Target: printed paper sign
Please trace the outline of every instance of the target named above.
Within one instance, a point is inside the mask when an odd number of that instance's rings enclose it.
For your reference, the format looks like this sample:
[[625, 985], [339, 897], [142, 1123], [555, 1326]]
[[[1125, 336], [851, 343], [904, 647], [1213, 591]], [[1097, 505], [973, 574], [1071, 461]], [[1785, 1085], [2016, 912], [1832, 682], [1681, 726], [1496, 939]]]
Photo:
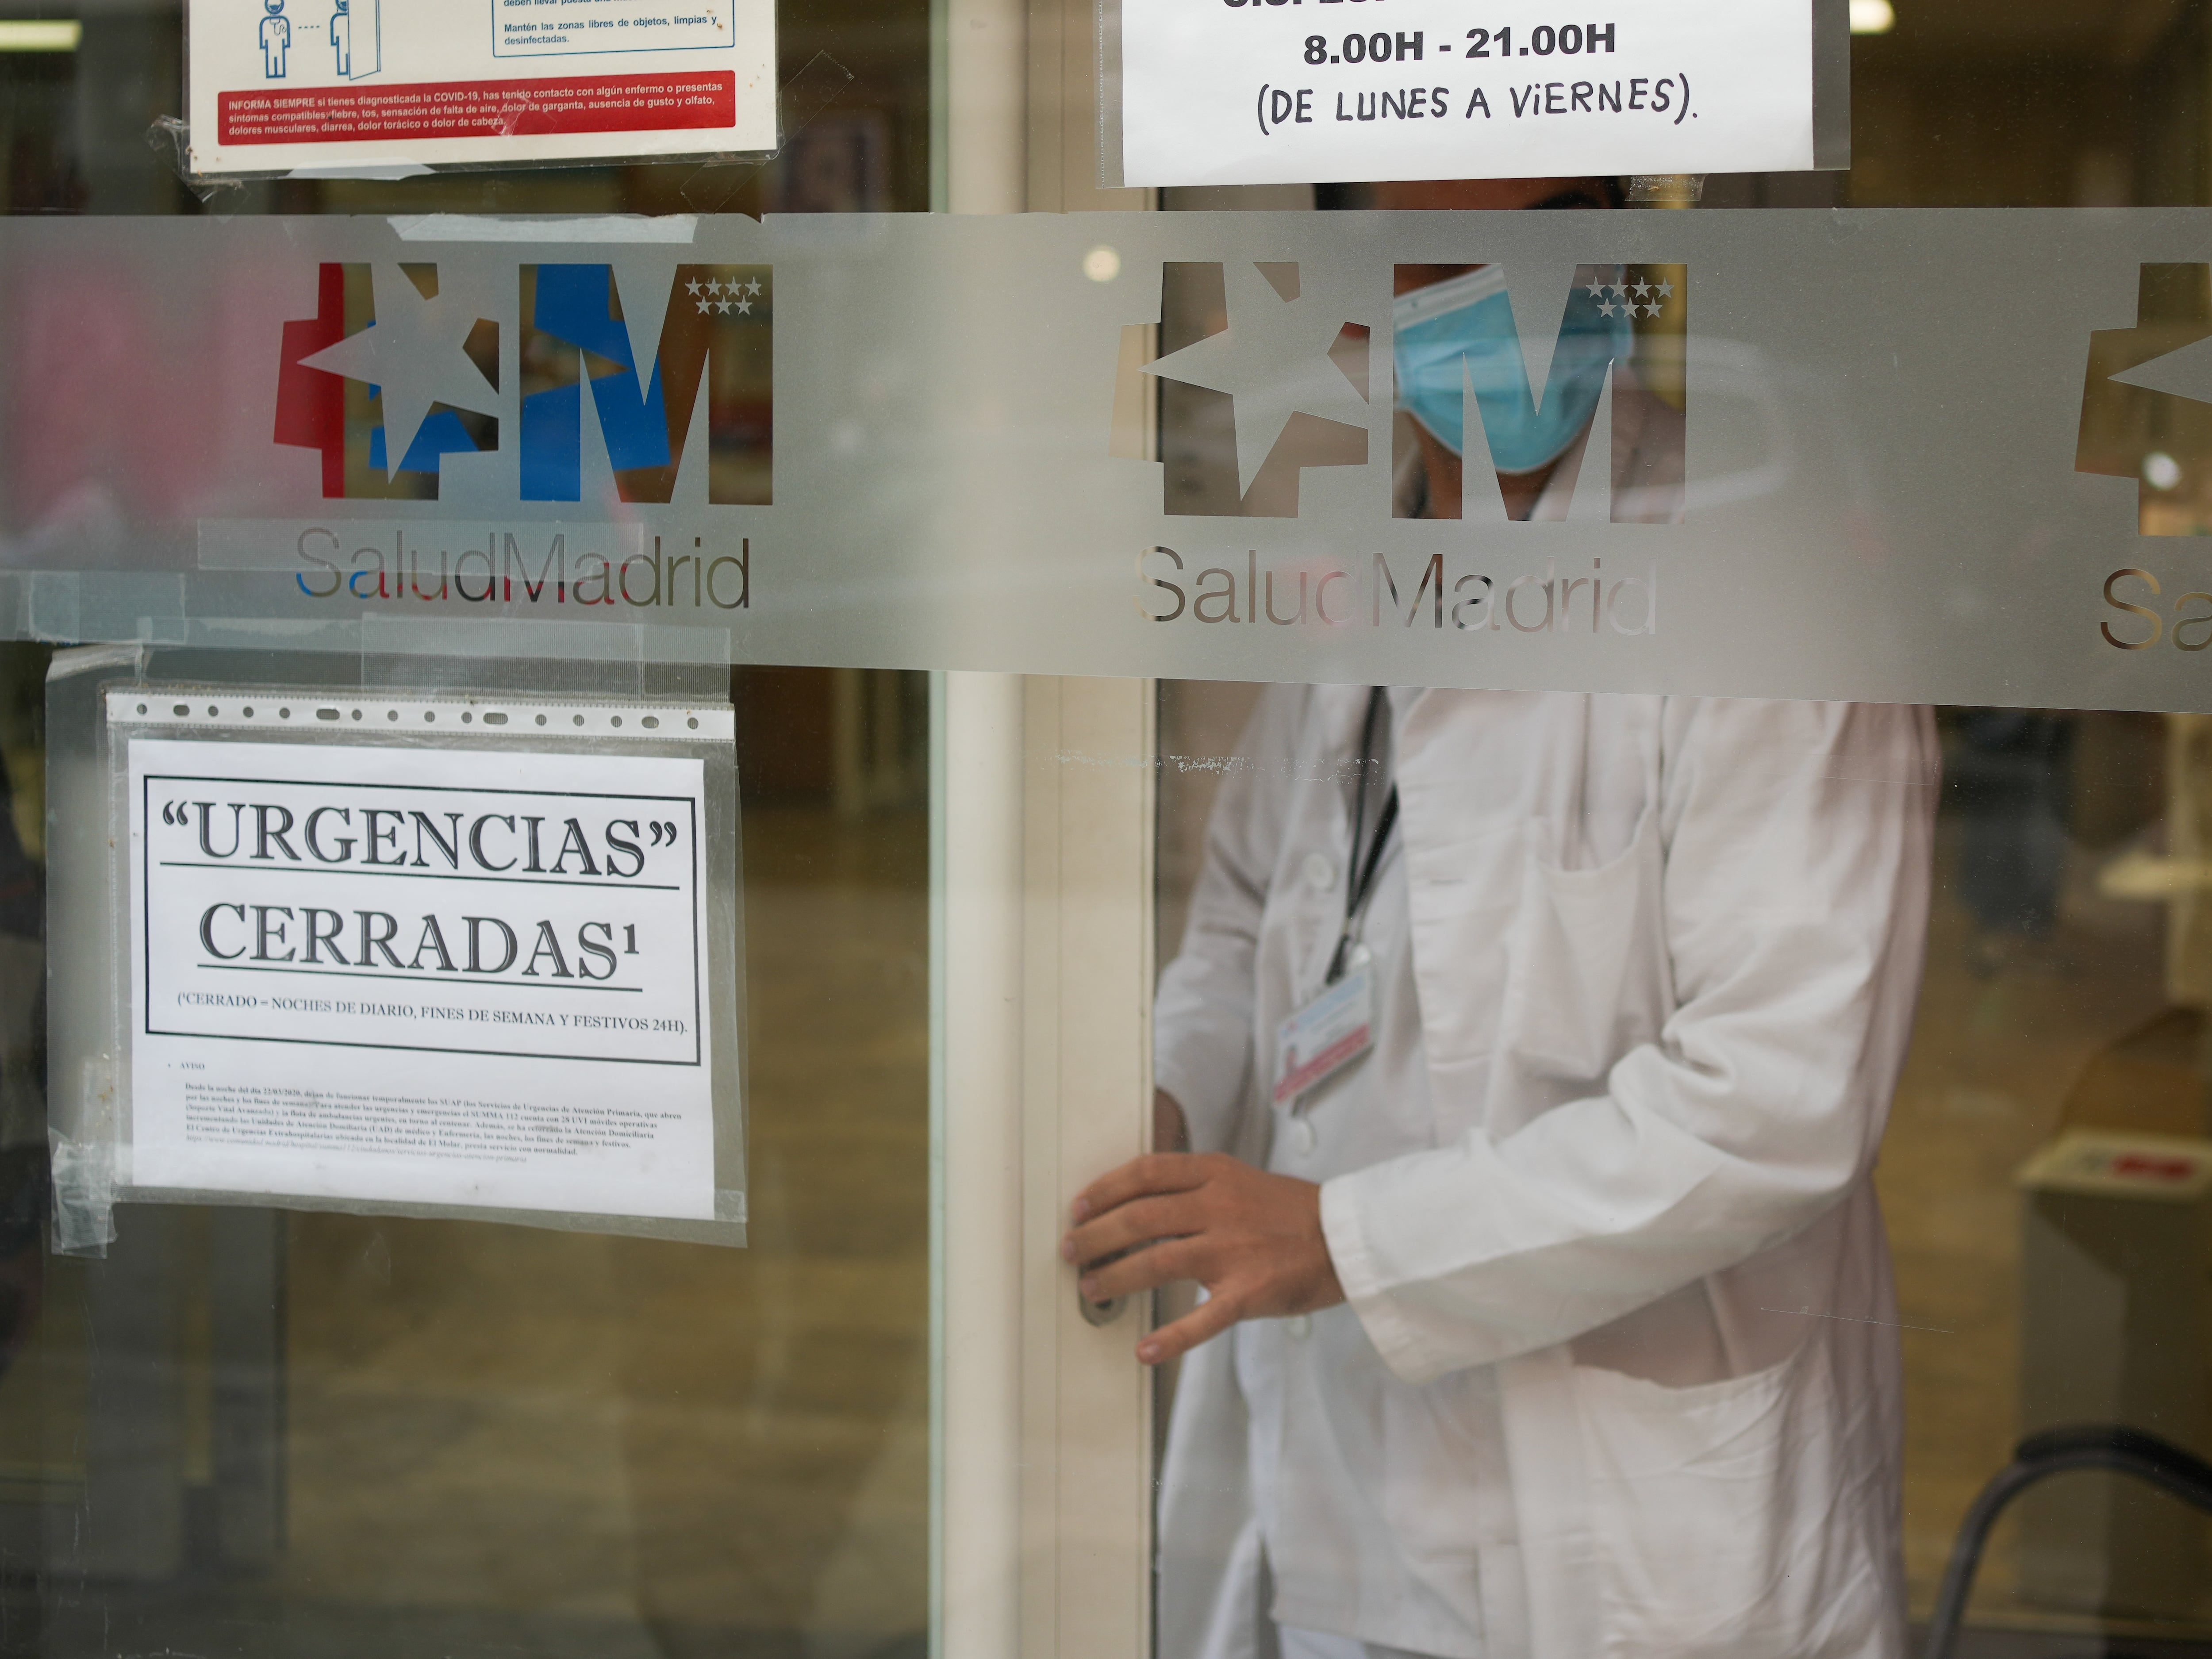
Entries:
[[459, 163], [490, 163], [768, 149], [775, 146], [773, 0], [191, 0], [190, 20], [191, 167], [198, 175]]
[[134, 1012], [130, 1180], [143, 1187], [712, 1219], [714, 1158], [702, 848], [702, 763], [690, 759], [139, 739], [130, 753]]
[[1592, 8], [1524, 0], [1469, 8], [1455, 0], [1121, 0], [1124, 180], [1133, 186], [1793, 170], [1814, 167], [1812, 13], [1808, 0], [1624, 0]]

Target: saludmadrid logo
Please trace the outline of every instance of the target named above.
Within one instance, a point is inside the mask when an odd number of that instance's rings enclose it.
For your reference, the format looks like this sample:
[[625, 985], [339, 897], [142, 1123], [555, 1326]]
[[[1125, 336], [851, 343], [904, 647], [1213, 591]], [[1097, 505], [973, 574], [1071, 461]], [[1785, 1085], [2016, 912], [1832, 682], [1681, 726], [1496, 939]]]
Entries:
[[390, 530], [391, 544], [347, 538], [330, 526], [313, 526], [300, 532], [295, 549], [303, 568], [293, 576], [299, 591], [311, 599], [457, 600], [460, 602], [733, 611], [750, 609], [750, 538], [737, 538], [735, 551], [710, 550], [700, 537], [685, 551], [667, 550], [661, 536], [652, 537], [650, 551], [568, 547], [569, 531], [484, 529], [482, 545], [455, 545], [443, 538], [429, 550], [400, 526]]
[[[1474, 633], [1656, 635], [1660, 617], [1658, 566], [1644, 559], [1509, 573], [1495, 564], [1514, 539], [1504, 494], [1510, 480], [1540, 480], [1534, 516], [1556, 519], [1569, 503], [1599, 499], [1603, 517], [1618, 525], [1680, 520], [1687, 419], [1687, 267], [1678, 264], [1583, 264], [1557, 310], [1523, 302], [1559, 319], [1542, 387], [1533, 383], [1512, 295], [1498, 265], [1395, 266], [1389, 356], [1375, 362], [1369, 328], [1346, 319], [1328, 291], [1309, 292], [1296, 263], [1166, 264], [1157, 356], [1145, 349], [1151, 325], [1125, 328], [1117, 378], [1112, 453], [1159, 462], [1164, 514], [1200, 520], [1301, 517], [1304, 469], [1369, 465], [1371, 398], [1393, 399], [1390, 518], [1489, 518], [1505, 532], [1463, 554], [1393, 555], [1357, 532], [1340, 556], [1268, 561], [1248, 544], [1149, 545], [1135, 556], [1136, 611], [1152, 623], [1338, 629], [1398, 627]], [[1484, 464], [1500, 478], [1495, 490], [1462, 489], [1469, 467]], [[1157, 396], [1158, 448], [1146, 456], [1141, 409]]]
[[[472, 264], [468, 283], [446, 289], [437, 264], [323, 263], [319, 269], [317, 315], [283, 324], [273, 441], [319, 453], [322, 495], [330, 501], [440, 501], [453, 458], [512, 453], [516, 506], [583, 501], [586, 390], [618, 503], [672, 502], [687, 452], [704, 455], [704, 499], [715, 507], [773, 502], [773, 269], [766, 264], [682, 263], [670, 268], [663, 323], [649, 363], [635, 349], [617, 273], [611, 264], [529, 262], [514, 265], [516, 384], [502, 387], [502, 325], [482, 314], [484, 272]], [[750, 540], [715, 547], [703, 536], [647, 538], [632, 526], [540, 528], [519, 521], [457, 526], [382, 521], [368, 535], [357, 520], [333, 520], [301, 532], [295, 584], [307, 597], [735, 611], [750, 606]], [[704, 419], [703, 447], [694, 443], [694, 422]]]

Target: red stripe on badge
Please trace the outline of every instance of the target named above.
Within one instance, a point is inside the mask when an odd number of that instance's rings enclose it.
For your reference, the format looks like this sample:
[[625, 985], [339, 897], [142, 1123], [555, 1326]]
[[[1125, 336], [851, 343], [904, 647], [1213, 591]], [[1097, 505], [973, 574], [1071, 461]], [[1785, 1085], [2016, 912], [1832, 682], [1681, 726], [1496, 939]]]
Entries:
[[1302, 1093], [1304, 1090], [1364, 1048], [1368, 1043], [1370, 1027], [1364, 1024], [1309, 1060], [1288, 1073], [1276, 1085], [1273, 1098], [1277, 1105]]

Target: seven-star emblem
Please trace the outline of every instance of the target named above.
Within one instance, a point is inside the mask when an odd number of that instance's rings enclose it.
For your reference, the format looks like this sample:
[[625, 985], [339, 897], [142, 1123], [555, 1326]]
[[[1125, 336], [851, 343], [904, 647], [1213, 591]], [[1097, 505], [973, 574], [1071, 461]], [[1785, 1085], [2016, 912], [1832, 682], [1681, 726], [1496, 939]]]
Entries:
[[693, 279], [686, 285], [700, 314], [726, 314], [733, 312], [741, 316], [750, 315], [753, 308], [750, 297], [762, 295], [763, 283], [758, 279], [744, 279], [732, 276], [726, 277], [710, 276], [704, 280]]

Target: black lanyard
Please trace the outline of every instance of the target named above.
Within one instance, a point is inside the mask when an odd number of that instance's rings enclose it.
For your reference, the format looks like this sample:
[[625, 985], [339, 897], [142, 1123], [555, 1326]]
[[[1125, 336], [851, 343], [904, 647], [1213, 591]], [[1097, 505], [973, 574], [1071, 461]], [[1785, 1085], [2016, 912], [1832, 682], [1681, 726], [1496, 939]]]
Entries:
[[1351, 860], [1347, 868], [1345, 921], [1324, 982], [1334, 986], [1344, 975], [1353, 935], [1369, 898], [1400, 814], [1398, 787], [1394, 781], [1378, 817], [1372, 841], [1367, 846], [1364, 861], [1361, 854], [1368, 787], [1368, 769], [1374, 764], [1377, 723], [1387, 706], [1387, 694], [1380, 686], [1372, 688], [1364, 724], [1355, 791]]

